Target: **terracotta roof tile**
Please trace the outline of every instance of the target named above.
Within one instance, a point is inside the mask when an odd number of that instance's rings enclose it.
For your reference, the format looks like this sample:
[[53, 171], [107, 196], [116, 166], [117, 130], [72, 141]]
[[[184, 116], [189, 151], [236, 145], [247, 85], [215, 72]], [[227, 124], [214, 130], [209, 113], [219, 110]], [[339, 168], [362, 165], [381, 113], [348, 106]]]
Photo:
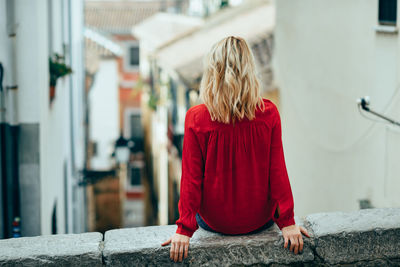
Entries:
[[[166, 1], [158, 0], [148, 1], [85, 1], [85, 22], [87, 26], [93, 28], [113, 34], [130, 34], [132, 26], [133, 26], [158, 12], [167, 10], [169, 8], [175, 6], [177, 2], [170, 0]], [[186, 1], [182, 1], [183, 5]]]

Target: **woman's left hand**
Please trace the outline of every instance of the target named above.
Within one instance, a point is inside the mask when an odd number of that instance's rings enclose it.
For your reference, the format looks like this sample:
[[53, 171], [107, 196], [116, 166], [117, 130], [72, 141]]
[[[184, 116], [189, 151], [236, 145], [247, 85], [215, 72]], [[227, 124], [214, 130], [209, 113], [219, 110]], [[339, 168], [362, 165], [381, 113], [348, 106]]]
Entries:
[[160, 245], [164, 246], [167, 245], [171, 243], [170, 255], [170, 259], [174, 260], [176, 263], [179, 258], [179, 262], [183, 260], [183, 255], [184, 253], [184, 258], [187, 258], [188, 254], [189, 243], [190, 237], [176, 233], [173, 236], [163, 243]]

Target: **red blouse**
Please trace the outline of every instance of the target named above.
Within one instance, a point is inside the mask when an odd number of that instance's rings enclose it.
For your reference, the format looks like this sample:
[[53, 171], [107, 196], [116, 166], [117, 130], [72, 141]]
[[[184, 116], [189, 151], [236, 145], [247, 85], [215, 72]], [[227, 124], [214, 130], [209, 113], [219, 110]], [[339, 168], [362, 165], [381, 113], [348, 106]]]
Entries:
[[[251, 121], [245, 118], [234, 125], [212, 121], [208, 110], [204, 104], [193, 106], [186, 112], [182, 159], [182, 171], [180, 193], [180, 199], [178, 205], [180, 217], [176, 222], [178, 227], [176, 232], [190, 237], [199, 228], [195, 216], [197, 212], [212, 229], [227, 234], [238, 234], [250, 232], [260, 227], [272, 218], [280, 229], [287, 226], [295, 224], [294, 217], [294, 203], [290, 184], [286, 168], [281, 136], [281, 122], [278, 110], [273, 102], [264, 98], [265, 108], [264, 112], [257, 108], [255, 118]], [[280, 211], [279, 219], [273, 216], [278, 204]]]

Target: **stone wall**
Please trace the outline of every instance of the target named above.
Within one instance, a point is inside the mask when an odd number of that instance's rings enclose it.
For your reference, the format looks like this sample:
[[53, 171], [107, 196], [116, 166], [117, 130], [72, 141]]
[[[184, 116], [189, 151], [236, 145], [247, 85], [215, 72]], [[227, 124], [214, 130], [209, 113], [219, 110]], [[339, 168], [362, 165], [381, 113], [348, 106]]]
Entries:
[[258, 233], [248, 235], [230, 236], [209, 232], [199, 228], [190, 240], [189, 256], [182, 262], [174, 263], [169, 257], [170, 246], [162, 247], [161, 243], [168, 239], [176, 230], [176, 225], [140, 227], [136, 228], [116, 229], [107, 231], [104, 236], [100, 233], [94, 232], [79, 234], [63, 234], [0, 240], [0, 266], [164, 266], [181, 265], [204, 266], [400, 266], [400, 208], [387, 208], [383, 209], [366, 209], [354, 212], [340, 212], [312, 214], [303, 218], [295, 218], [297, 224], [305, 226], [311, 234], [311, 238], [304, 237], [304, 246], [303, 253], [296, 255], [283, 247], [283, 239], [277, 225]]

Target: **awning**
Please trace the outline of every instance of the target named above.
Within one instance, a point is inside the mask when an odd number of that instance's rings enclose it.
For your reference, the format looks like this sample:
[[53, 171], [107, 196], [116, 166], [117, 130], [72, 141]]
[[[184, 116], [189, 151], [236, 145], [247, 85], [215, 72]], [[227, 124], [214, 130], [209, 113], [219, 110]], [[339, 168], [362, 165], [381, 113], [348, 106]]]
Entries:
[[167, 13], [158, 13], [153, 16], [136, 25], [132, 28], [132, 34], [140, 40], [146, 46], [146, 50], [154, 51], [170, 44], [180, 38], [191, 33], [199, 28], [204, 23], [202, 19], [183, 15], [179, 14]]
[[100, 62], [101, 58], [108, 58], [119, 57], [123, 56], [123, 50], [121, 46], [117, 43], [113, 41], [110, 37], [103, 34], [93, 29], [86, 28], [84, 29], [85, 45], [85, 60], [86, 70], [90, 73], [94, 74], [98, 69]]

